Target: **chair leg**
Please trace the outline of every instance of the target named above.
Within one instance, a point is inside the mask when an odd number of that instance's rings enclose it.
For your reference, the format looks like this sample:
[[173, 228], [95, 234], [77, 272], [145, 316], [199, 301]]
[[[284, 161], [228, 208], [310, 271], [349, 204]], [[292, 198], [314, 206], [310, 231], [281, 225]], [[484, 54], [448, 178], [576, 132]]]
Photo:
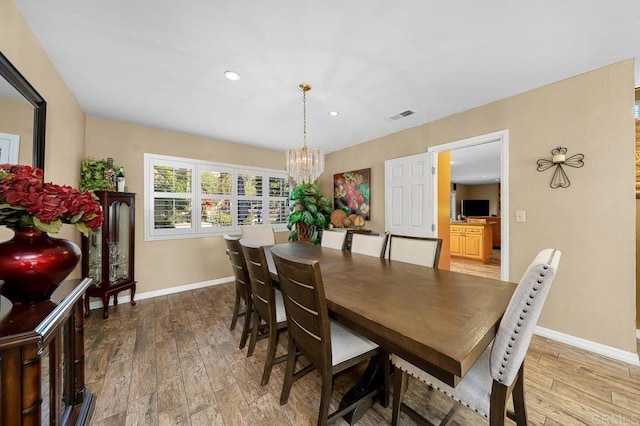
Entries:
[[398, 424], [400, 409], [404, 396], [408, 386], [408, 374], [398, 368], [394, 368], [394, 373], [393, 397], [392, 414], [392, 425], [394, 426]]
[[321, 396], [319, 413], [318, 418], [318, 426], [323, 426], [327, 424], [328, 417], [329, 411], [329, 406], [331, 398], [333, 383], [333, 378], [330, 372], [328, 376], [322, 375], [322, 381]]
[[249, 333], [251, 325], [251, 319], [254, 314], [253, 310], [253, 306], [250, 299], [245, 301], [245, 309], [243, 329], [240, 341], [239, 349], [243, 349], [246, 343]]
[[384, 407], [388, 407], [389, 402], [391, 379], [392, 365], [389, 356], [389, 352], [381, 348], [378, 354], [378, 361], [382, 370], [383, 378], [383, 392], [381, 398], [380, 404]]
[[490, 425], [495, 426], [499, 425], [501, 426], [505, 424], [505, 420], [507, 401], [509, 393], [509, 388], [495, 380], [493, 382], [490, 400]]
[[519, 370], [515, 385], [512, 392], [514, 408], [515, 418], [516, 424], [519, 426], [527, 426], [527, 418], [525, 402], [524, 391], [524, 361]]
[[[253, 323], [251, 327], [251, 336], [247, 353], [247, 357], [252, 356], [255, 348], [256, 343], [258, 339], [258, 334], [261, 318], [258, 312], [256, 311], [252, 313]], [[247, 317], [246, 321], [249, 322], [249, 317]]]
[[269, 332], [268, 341], [269, 339], [268, 347], [262, 379], [261, 385], [264, 386], [268, 384], [274, 361], [277, 347], [277, 343], [278, 331], [276, 326], [269, 326]]
[[241, 297], [239, 291], [236, 290], [236, 296], [233, 311], [232, 322], [231, 320], [230, 330], [232, 330], [235, 328], [237, 321], [239, 312], [240, 302]]
[[288, 353], [287, 358], [287, 362], [282, 392], [280, 400], [280, 404], [283, 405], [287, 403], [291, 387], [293, 382], [293, 378], [296, 361], [296, 348], [292, 337], [290, 333], [289, 334]]

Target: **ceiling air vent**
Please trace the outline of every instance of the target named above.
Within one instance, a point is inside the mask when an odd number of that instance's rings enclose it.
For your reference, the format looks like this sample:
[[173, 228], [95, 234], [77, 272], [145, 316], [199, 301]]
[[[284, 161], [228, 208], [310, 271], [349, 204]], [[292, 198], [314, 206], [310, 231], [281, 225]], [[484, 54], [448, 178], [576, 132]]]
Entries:
[[391, 121], [396, 121], [403, 118], [410, 116], [416, 113], [416, 111], [408, 109], [409, 110], [406, 110], [386, 118]]

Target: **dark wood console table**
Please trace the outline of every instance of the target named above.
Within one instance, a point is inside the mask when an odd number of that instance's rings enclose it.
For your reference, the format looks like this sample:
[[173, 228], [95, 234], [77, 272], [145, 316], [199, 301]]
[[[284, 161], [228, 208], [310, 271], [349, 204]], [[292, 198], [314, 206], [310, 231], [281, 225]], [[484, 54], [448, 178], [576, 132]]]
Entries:
[[93, 406], [93, 395], [85, 392], [84, 377], [84, 320], [82, 298], [91, 283], [91, 278], [64, 281], [52, 295], [51, 300], [32, 305], [13, 307], [8, 299], [0, 297], [0, 425], [29, 425], [52, 424], [60, 425], [79, 424], [88, 424]]

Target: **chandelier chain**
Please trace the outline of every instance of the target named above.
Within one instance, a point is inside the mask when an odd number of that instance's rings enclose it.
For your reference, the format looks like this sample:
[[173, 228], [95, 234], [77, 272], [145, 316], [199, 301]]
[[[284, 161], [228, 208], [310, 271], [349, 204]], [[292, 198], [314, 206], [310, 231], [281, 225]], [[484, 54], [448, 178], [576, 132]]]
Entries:
[[303, 146], [306, 147], [307, 132], [306, 131], [307, 126], [306, 105], [306, 91], [308, 91], [304, 88], [302, 89], [303, 95]]

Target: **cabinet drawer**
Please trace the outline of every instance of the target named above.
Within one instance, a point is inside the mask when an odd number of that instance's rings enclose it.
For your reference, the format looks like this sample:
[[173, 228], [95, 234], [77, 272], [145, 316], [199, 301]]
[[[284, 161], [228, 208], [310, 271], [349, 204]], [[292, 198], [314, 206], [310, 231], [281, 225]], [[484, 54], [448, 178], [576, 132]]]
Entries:
[[463, 228], [462, 226], [452, 226], [454, 225], [450, 226], [450, 232], [462, 232]]
[[483, 232], [483, 228], [481, 227], [476, 227], [466, 226], [468, 227], [464, 227], [464, 233], [467, 234], [482, 234]]

